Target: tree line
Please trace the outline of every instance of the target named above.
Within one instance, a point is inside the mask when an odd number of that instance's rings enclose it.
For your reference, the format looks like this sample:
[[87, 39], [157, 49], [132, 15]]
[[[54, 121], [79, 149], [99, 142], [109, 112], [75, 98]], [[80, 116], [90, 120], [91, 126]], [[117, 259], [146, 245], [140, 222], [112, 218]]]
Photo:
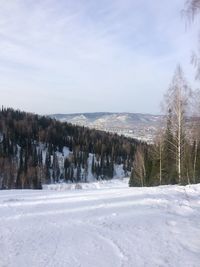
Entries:
[[189, 87], [183, 73], [182, 69], [179, 65], [176, 70], [170, 86], [164, 98], [163, 109], [165, 113], [162, 124], [158, 130], [153, 144], [148, 146], [138, 145], [129, 184], [133, 186], [165, 185], [166, 184], [181, 184], [200, 183], [200, 91], [196, 90], [194, 93]]
[[43, 183], [68, 182], [86, 182], [90, 174], [96, 179], [112, 179], [115, 174], [115, 165], [121, 165], [124, 171], [124, 175], [129, 175], [131, 170], [136, 148], [140, 142], [132, 139], [117, 135], [73, 125], [66, 123], [62, 123], [51, 118], [2, 107], [0, 114], [0, 189], [21, 188], [28, 188], [37, 189], [41, 188]]

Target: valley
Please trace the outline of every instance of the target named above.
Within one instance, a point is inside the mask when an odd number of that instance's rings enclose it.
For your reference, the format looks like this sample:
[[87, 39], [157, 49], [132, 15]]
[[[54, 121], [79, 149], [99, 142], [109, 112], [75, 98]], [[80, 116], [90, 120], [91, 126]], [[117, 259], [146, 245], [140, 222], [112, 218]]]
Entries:
[[54, 118], [62, 122], [67, 122], [76, 125], [88, 127], [94, 129], [100, 130], [108, 132], [115, 133], [140, 140], [148, 142], [152, 142], [155, 136], [156, 132], [160, 125], [162, 120], [163, 116], [159, 115], [144, 114], [136, 113], [107, 113], [101, 112], [99, 113], [88, 113], [66, 114], [58, 114], [48, 115], [52, 118]]

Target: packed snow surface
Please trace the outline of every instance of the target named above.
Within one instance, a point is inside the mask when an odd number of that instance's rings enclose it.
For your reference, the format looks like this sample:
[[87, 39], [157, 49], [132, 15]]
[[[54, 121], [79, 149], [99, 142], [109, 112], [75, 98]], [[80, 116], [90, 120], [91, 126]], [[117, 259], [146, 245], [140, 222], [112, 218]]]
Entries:
[[44, 190], [39, 191], [23, 190], [0, 191], [0, 267], [7, 267], [62, 267], [119, 267], [142, 267], [169, 266], [180, 267], [200, 267], [200, 185], [195, 185], [183, 187], [177, 186], [166, 186], [150, 188], [128, 188], [127, 182], [116, 181], [97, 185], [80, 190]]

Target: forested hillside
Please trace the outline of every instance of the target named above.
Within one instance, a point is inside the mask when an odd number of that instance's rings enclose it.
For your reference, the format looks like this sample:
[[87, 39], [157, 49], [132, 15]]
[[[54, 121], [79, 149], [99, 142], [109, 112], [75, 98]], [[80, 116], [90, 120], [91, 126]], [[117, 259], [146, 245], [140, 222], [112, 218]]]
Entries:
[[[176, 124], [178, 116], [173, 114], [173, 107], [171, 107], [166, 116], [166, 124], [158, 133], [154, 143], [150, 145], [130, 138], [74, 125], [65, 122], [63, 123], [51, 118], [37, 115], [7, 108], [2, 108], [0, 112], [0, 189], [12, 189], [16, 188], [29, 189], [41, 189], [43, 184], [49, 184], [63, 182], [88, 182], [101, 179], [109, 179], [123, 177], [131, 175], [130, 186], [152, 186], [168, 184], [183, 184], [196, 183], [200, 182], [200, 147], [198, 121], [198, 117], [189, 124], [185, 124], [186, 118], [182, 115], [181, 124]], [[181, 114], [186, 114], [182, 109]], [[180, 135], [177, 130], [180, 128]]]
[[0, 112], [0, 189], [21, 188], [41, 188], [42, 184], [47, 183], [53, 183], [63, 181], [79, 182], [80, 181], [87, 181], [91, 179], [110, 179], [117, 175], [116, 171], [120, 168], [124, 175], [128, 175], [131, 171], [135, 152], [139, 142], [135, 140], [103, 132], [82, 127], [74, 126], [67, 123], [62, 123], [50, 118], [36, 115], [15, 110], [8, 108], [3, 108]]

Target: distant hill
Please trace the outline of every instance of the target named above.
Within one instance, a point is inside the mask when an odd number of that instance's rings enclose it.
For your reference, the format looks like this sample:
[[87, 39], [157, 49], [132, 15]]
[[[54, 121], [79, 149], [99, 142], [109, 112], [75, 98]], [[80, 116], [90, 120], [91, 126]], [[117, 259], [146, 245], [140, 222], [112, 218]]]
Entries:
[[62, 122], [67, 122], [71, 123], [75, 125], [86, 126], [88, 127], [106, 131], [113, 132], [135, 138], [139, 139], [148, 140], [152, 140], [159, 125], [160, 125], [162, 117], [161, 115], [157, 115], [136, 113], [117, 113], [102, 112], [98, 113], [87, 113], [65, 114], [53, 114], [49, 117], [54, 118]]

